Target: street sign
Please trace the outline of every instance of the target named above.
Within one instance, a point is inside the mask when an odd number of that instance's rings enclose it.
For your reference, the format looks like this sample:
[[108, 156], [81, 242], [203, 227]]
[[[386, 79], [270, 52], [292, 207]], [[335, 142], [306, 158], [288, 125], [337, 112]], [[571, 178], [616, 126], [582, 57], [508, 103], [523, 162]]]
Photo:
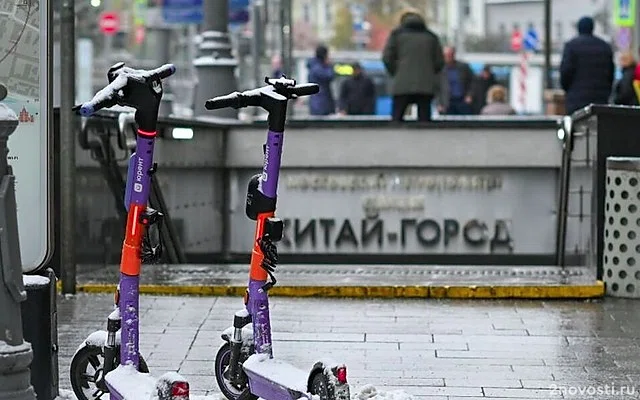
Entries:
[[229, 0], [228, 11], [229, 9], [229, 24], [246, 24], [249, 20], [249, 0]]
[[635, 24], [636, 4], [636, 0], [614, 0], [614, 25], [621, 27], [633, 27]]
[[512, 51], [517, 52], [521, 50], [522, 46], [522, 35], [520, 31], [519, 30], [515, 30], [512, 34], [511, 39], [511, 47]]
[[168, 23], [187, 24], [198, 24], [202, 22], [203, 18], [203, 0], [164, 0], [162, 8], [162, 13], [164, 21]]
[[116, 34], [120, 28], [120, 22], [118, 14], [114, 12], [103, 12], [99, 18], [99, 27], [102, 33], [108, 36], [112, 36]]
[[[198, 24], [202, 22], [203, 18], [203, 0], [164, 0], [162, 6], [162, 13], [164, 22], [175, 24]], [[245, 24], [249, 21], [250, 15], [249, 8], [250, 4], [250, 0], [228, 0], [228, 17], [230, 25]]]
[[529, 28], [524, 38], [523, 42], [523, 46], [525, 50], [530, 51], [534, 51], [538, 50], [539, 46], [539, 38], [534, 28]]
[[0, 14], [0, 27], [3, 27], [3, 43], [13, 42], [13, 46], [0, 46], [0, 76], [0, 82], [7, 90], [7, 97], [1, 101], [16, 113], [19, 121], [18, 127], [8, 140], [8, 161], [16, 178], [16, 197], [18, 220], [19, 238], [23, 272], [28, 273], [41, 269], [49, 260], [52, 247], [51, 220], [53, 199], [51, 195], [51, 172], [54, 166], [50, 163], [52, 150], [49, 140], [49, 131], [54, 128], [50, 123], [53, 119], [50, 102], [51, 94], [52, 72], [50, 68], [49, 38], [49, 24], [51, 20], [51, 1], [40, 0], [39, 3], [34, 1], [3, 1]]

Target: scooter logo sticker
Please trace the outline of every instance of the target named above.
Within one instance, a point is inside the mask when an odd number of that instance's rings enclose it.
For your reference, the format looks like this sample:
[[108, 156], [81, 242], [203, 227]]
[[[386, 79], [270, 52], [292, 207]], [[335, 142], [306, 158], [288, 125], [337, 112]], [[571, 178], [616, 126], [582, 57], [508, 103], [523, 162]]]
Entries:
[[269, 145], [265, 146], [264, 157], [264, 165], [261, 178], [260, 177], [259, 184], [259, 189], [262, 193], [263, 187], [263, 183], [268, 181], [268, 177], [269, 157]]
[[133, 186], [133, 190], [138, 193], [142, 192], [143, 188], [142, 181], [144, 174], [143, 170], [144, 166], [143, 158], [139, 157], [138, 158], [136, 166], [135, 182]]

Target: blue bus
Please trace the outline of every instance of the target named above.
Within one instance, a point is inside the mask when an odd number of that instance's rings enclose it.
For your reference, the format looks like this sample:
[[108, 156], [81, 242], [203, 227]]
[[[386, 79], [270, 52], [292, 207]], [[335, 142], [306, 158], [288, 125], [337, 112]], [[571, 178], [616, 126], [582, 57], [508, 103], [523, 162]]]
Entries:
[[[390, 116], [392, 102], [389, 87], [389, 78], [384, 68], [380, 52], [360, 51], [335, 51], [330, 53], [330, 57], [334, 64], [337, 77], [333, 84], [334, 93], [339, 93], [339, 88], [344, 79], [352, 73], [351, 64], [355, 61], [359, 62], [367, 74], [375, 81], [377, 99], [376, 104], [376, 115], [383, 116]], [[498, 83], [510, 88], [511, 69], [519, 65], [521, 56], [516, 53], [465, 53], [460, 56], [462, 60], [469, 63], [474, 73], [478, 74], [485, 65], [490, 65]], [[299, 77], [307, 77], [306, 60], [314, 54], [309, 50], [296, 50], [293, 55]], [[559, 74], [560, 54], [552, 54], [551, 60], [552, 64], [552, 78], [553, 88], [559, 88]], [[530, 66], [542, 67], [544, 63], [544, 55], [535, 53], [530, 60]]]

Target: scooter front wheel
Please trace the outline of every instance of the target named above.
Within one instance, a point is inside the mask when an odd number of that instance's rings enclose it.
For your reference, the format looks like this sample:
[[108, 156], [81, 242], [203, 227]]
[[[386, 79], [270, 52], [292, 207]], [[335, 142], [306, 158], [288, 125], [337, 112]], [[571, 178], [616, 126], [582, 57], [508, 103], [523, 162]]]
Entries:
[[[70, 379], [73, 391], [78, 400], [100, 400], [104, 394], [108, 391], [104, 382], [104, 351], [102, 346], [87, 345], [78, 351], [73, 357], [70, 368]], [[145, 374], [149, 372], [148, 366], [142, 356], [139, 357], [139, 371]], [[119, 356], [114, 362], [114, 368], [119, 364]], [[119, 346], [116, 353], [119, 354]]]
[[[245, 380], [241, 386], [237, 387], [231, 383], [230, 379], [226, 376], [230, 362], [231, 356], [231, 347], [229, 343], [225, 343], [219, 350], [216, 356], [214, 368], [215, 368], [215, 374], [218, 385], [223, 395], [230, 400], [257, 400], [258, 397], [252, 394], [249, 389], [248, 382]], [[244, 361], [241, 354], [241, 361]]]

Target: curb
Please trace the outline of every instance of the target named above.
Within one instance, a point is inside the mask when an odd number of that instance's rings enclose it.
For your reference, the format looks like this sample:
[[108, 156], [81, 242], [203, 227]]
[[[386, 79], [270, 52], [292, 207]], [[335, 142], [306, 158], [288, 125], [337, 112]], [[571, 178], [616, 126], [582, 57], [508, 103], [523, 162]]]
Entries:
[[[605, 290], [603, 281], [598, 281], [590, 285], [577, 285], [487, 286], [478, 285], [458, 286], [442, 285], [436, 286], [277, 286], [268, 291], [271, 296], [288, 297], [349, 298], [404, 298], [467, 299], [577, 299], [600, 298], [604, 296]], [[150, 285], [142, 284], [139, 290], [140, 294], [155, 295], [227, 296], [243, 296], [246, 291], [246, 286]], [[90, 293], [114, 293], [116, 284], [94, 284], [90, 283], [76, 285], [77, 292]], [[61, 292], [61, 282], [57, 281], [58, 292]]]

